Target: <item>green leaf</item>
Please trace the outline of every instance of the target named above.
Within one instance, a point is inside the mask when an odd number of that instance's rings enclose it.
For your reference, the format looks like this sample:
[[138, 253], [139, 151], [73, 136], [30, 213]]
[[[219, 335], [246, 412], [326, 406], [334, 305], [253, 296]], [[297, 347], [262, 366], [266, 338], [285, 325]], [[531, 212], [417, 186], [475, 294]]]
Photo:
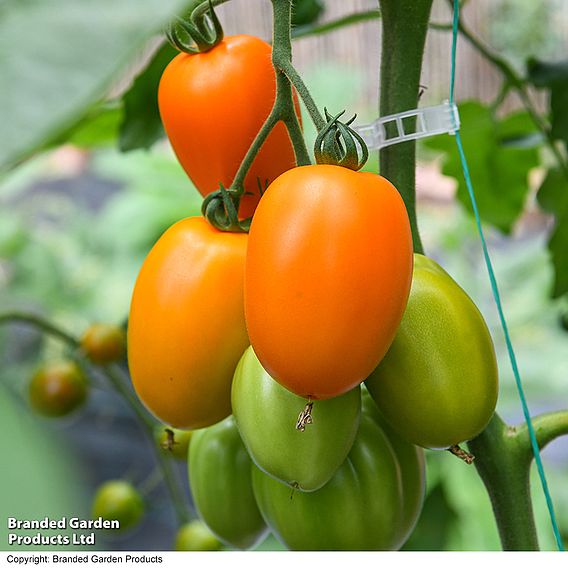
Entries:
[[95, 101], [102, 99], [112, 83], [135, 56], [152, 34], [159, 33], [164, 23], [183, 7], [183, 0], [5, 0], [0, 11], [0, 75], [3, 87], [0, 91], [0, 105], [3, 115], [0, 143], [0, 168], [13, 165], [44, 146], [74, 124]]
[[568, 145], [568, 61], [549, 63], [539, 61], [535, 59], [530, 59], [527, 64], [528, 76], [533, 85], [540, 88], [545, 88], [549, 90], [551, 133], [553, 138], [561, 140]]
[[543, 210], [556, 215], [561, 214], [568, 209], [568, 183], [565, 175], [560, 169], [551, 169], [548, 172], [537, 193], [537, 201]]
[[[461, 134], [479, 210], [482, 220], [489, 223], [505, 233], [510, 233], [513, 225], [523, 210], [528, 189], [528, 172], [538, 164], [538, 152], [533, 140], [530, 144], [525, 143], [528, 136], [534, 133], [534, 127], [526, 112], [515, 113], [498, 122], [493, 116], [489, 108], [477, 102], [468, 102], [460, 105]], [[454, 138], [450, 136], [438, 136], [425, 141], [425, 146], [444, 153], [442, 172], [458, 181], [458, 199], [471, 214], [472, 210], [470, 199], [465, 185], [461, 163]]]
[[324, 6], [320, 0], [293, 0], [291, 19], [293, 26], [300, 26], [310, 24], [316, 21], [321, 15], [324, 10]]
[[555, 215], [556, 219], [555, 227], [552, 231], [548, 242], [548, 246], [551, 256], [555, 274], [552, 293], [552, 297], [557, 298], [568, 293], [568, 183], [563, 172], [553, 168], [547, 174], [537, 194], [538, 204], [546, 211]]
[[172, 59], [178, 52], [170, 44], [166, 43], [159, 48], [146, 68], [135, 80], [130, 88], [123, 97], [124, 107], [124, 116], [120, 128], [120, 139], [119, 143], [121, 151], [128, 151], [141, 148], [148, 149], [164, 134], [157, 101], [157, 92], [160, 79], [165, 68]]
[[65, 141], [76, 146], [87, 149], [95, 148], [113, 145], [116, 141], [118, 134], [118, 130], [122, 115], [121, 108], [101, 106], [94, 112], [78, 123], [70, 132], [65, 134]]

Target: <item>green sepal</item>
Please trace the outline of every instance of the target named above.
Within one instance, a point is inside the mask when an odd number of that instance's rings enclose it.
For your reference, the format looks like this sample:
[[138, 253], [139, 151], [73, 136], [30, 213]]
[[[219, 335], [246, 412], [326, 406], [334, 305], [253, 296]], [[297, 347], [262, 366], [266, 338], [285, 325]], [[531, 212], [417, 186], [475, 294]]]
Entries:
[[192, 15], [186, 18], [176, 17], [174, 21], [170, 23], [165, 32], [168, 41], [179, 51], [189, 54], [195, 54], [207, 52], [220, 43], [224, 37], [224, 33], [220, 22], [213, 8], [211, 0], [208, 0], [209, 4], [209, 11], [202, 16], [196, 17]]
[[251, 219], [238, 220], [238, 207], [240, 199], [240, 194], [233, 190], [227, 189], [220, 183], [220, 189], [210, 194], [204, 199], [201, 210], [203, 216], [212, 226], [221, 231], [228, 232], [248, 232], [250, 227]]
[[[344, 123], [338, 120], [343, 115], [345, 110], [335, 116], [331, 116], [325, 108], [326, 126], [319, 132], [315, 142], [314, 154], [318, 164], [328, 164], [341, 166], [356, 171], [360, 170], [368, 159], [368, 149], [364, 141], [360, 135], [349, 126], [355, 120], [356, 114], [348, 121]], [[360, 148], [361, 156], [359, 158], [359, 153], [358, 147]]]

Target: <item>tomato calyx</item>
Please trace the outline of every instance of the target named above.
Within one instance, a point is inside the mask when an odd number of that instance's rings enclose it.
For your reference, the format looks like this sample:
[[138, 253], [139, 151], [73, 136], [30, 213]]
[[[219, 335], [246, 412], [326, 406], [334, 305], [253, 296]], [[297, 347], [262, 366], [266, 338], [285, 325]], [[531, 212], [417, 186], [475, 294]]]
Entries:
[[[357, 116], [355, 115], [345, 123], [338, 120], [346, 112], [343, 111], [332, 117], [324, 107], [325, 118], [327, 122], [325, 127], [319, 132], [315, 142], [314, 152], [317, 164], [321, 164], [338, 165], [356, 171], [360, 170], [366, 162], [368, 158], [368, 149], [362, 137], [355, 131], [350, 126]], [[359, 146], [361, 158], [359, 153], [358, 146]]]
[[296, 425], [296, 429], [300, 431], [300, 432], [304, 432], [307, 425], [313, 424], [312, 410], [314, 402], [309, 398], [308, 401], [304, 408], [299, 415], [297, 421]]
[[227, 189], [220, 183], [220, 189], [210, 194], [204, 199], [201, 210], [203, 216], [212, 226], [221, 231], [230, 232], [248, 232], [250, 227], [251, 218], [240, 220], [238, 214], [239, 205], [242, 192], [237, 190]]
[[475, 459], [475, 456], [463, 449], [458, 445], [454, 445], [449, 447], [447, 451], [464, 461], [467, 465], [471, 465]]
[[206, 52], [212, 49], [223, 40], [224, 34], [221, 24], [213, 8], [211, 0], [209, 0], [209, 11], [202, 15], [198, 15], [190, 14], [187, 18], [178, 17], [168, 26], [165, 33], [168, 40], [173, 46], [180, 51], [191, 55]]

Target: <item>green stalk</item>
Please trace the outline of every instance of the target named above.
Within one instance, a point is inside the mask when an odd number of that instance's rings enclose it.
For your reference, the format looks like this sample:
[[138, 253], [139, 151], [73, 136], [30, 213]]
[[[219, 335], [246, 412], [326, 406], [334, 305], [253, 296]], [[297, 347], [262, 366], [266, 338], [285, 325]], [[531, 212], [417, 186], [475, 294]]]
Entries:
[[[272, 0], [273, 8], [273, 37], [272, 60], [276, 75], [276, 97], [272, 110], [252, 143], [239, 167], [231, 186], [240, 195], [244, 190], [244, 180], [256, 156], [269, 134], [278, 122], [282, 121], [286, 126], [294, 149], [297, 165], [306, 165], [311, 163], [296, 113], [293, 96], [292, 85], [287, 73], [296, 73], [295, 79], [299, 78], [292, 65], [292, 49], [290, 32], [291, 22], [291, 2], [287, 0]], [[300, 78], [298, 84], [307, 100], [306, 105], [313, 117], [315, 104]], [[315, 113], [317, 118], [318, 112], [316, 107]]]
[[[481, 435], [468, 443], [469, 449], [476, 455], [475, 464], [478, 472], [485, 485], [490, 497], [503, 549], [509, 551], [537, 551], [539, 547], [530, 491], [530, 470], [534, 456], [526, 422], [514, 428], [507, 425], [495, 414], [487, 427]], [[532, 421], [537, 442], [540, 449], [559, 437], [568, 434], [568, 409], [536, 416]]]
[[[379, 0], [382, 18], [382, 34], [380, 112], [382, 116], [417, 108], [423, 55], [432, 0]], [[405, 202], [411, 225], [415, 252], [423, 252], [416, 216], [415, 193], [416, 141], [410, 141], [384, 148], [380, 152], [380, 173], [395, 185]]]
[[484, 483], [490, 498], [503, 550], [508, 551], [538, 551], [539, 547], [530, 492], [530, 459], [527, 463], [526, 446], [515, 437], [515, 429], [508, 426], [495, 414], [486, 429], [476, 438], [468, 443], [468, 448], [476, 457], [474, 463], [478, 473]]

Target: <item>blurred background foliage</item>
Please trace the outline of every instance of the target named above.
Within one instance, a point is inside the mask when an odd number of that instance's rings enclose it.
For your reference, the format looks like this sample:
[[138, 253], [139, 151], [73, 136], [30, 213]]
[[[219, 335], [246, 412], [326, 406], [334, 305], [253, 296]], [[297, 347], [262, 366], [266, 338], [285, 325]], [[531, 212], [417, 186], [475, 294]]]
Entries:
[[[164, 139], [154, 96], [161, 71], [174, 52], [150, 36], [184, 3], [153, 0], [100, 0], [96, 3], [65, 0], [4, 0], [0, 12], [0, 75], [7, 88], [0, 91], [4, 135], [0, 140], [0, 162], [5, 168], [0, 187], [0, 312], [21, 309], [46, 315], [77, 335], [92, 321], [125, 323], [133, 284], [145, 255], [164, 230], [180, 218], [199, 213], [200, 199]], [[568, 182], [546, 140], [518, 100], [482, 101], [463, 98], [460, 107], [463, 139], [488, 236], [532, 414], [568, 407], [566, 368], [568, 348]], [[21, 407], [19, 429], [32, 450], [22, 455], [22, 441], [4, 428], [0, 437], [3, 459], [15, 472], [26, 471], [29, 490], [18, 503], [22, 517], [42, 517], [52, 510], [37, 503], [36, 472], [45, 468], [55, 495], [73, 496], [65, 506], [88, 516], [88, 503], [96, 485], [107, 479], [122, 476], [142, 484], [153, 472], [152, 455], [128, 409], [95, 375], [88, 404], [77, 415], [62, 421], [41, 420], [27, 412], [27, 381], [40, 362], [66, 354], [64, 346], [28, 327], [14, 323], [0, 328], [0, 390], [6, 415]], [[489, 323], [498, 352], [501, 383], [498, 411], [510, 423], [521, 422], [522, 416], [455, 151], [453, 138], [438, 136], [419, 146], [418, 193], [419, 224], [427, 253], [441, 263], [474, 299]], [[496, 54], [541, 91], [531, 91], [538, 111], [551, 120], [554, 146], [564, 160], [568, 129], [568, 64], [556, 61], [568, 43], [568, 14], [559, 1], [501, 0], [486, 5], [485, 20], [477, 18], [475, 32], [482, 34]], [[422, 518], [406, 550], [499, 550], [499, 542], [488, 498], [476, 471], [443, 452], [428, 452], [428, 497]], [[346, 64], [328, 50], [328, 56], [298, 59], [306, 81], [319, 105], [358, 112], [363, 119], [376, 116], [375, 103], [365, 94], [373, 90], [377, 72], [365, 61]], [[117, 539], [100, 542], [105, 549], [170, 549], [176, 524], [165, 492], [158, 486], [151, 495], [149, 513], [140, 528]], [[568, 540], [568, 441], [559, 439], [543, 452], [563, 536]], [[539, 484], [535, 483], [533, 493], [542, 549], [555, 549]], [[340, 4], [347, 14], [376, 8], [376, 2], [327, 0], [320, 21], [331, 21]], [[322, 36], [297, 41], [328, 41], [336, 34], [376, 33], [379, 22], [375, 19]], [[225, 14], [227, 26], [253, 33], [239, 17], [246, 3], [235, 0]], [[448, 84], [436, 84], [431, 77], [423, 102], [437, 104], [437, 93], [447, 93]], [[24, 45], [16, 38], [23, 23], [36, 31]], [[0, 501], [6, 511], [17, 506], [6, 498], [4, 479]], [[436, 14], [450, 15], [445, 2], [435, 0]], [[315, 132], [304, 116], [305, 134], [310, 144]], [[373, 155], [366, 168], [376, 171], [377, 158]], [[458, 72], [464, 76], [473, 70], [462, 64]], [[279, 548], [272, 538], [262, 548]], [[182, 464], [177, 472], [182, 480], [186, 475]], [[468, 24], [468, 6], [464, 9], [464, 23]], [[561, 12], [565, 28], [557, 23]]]

